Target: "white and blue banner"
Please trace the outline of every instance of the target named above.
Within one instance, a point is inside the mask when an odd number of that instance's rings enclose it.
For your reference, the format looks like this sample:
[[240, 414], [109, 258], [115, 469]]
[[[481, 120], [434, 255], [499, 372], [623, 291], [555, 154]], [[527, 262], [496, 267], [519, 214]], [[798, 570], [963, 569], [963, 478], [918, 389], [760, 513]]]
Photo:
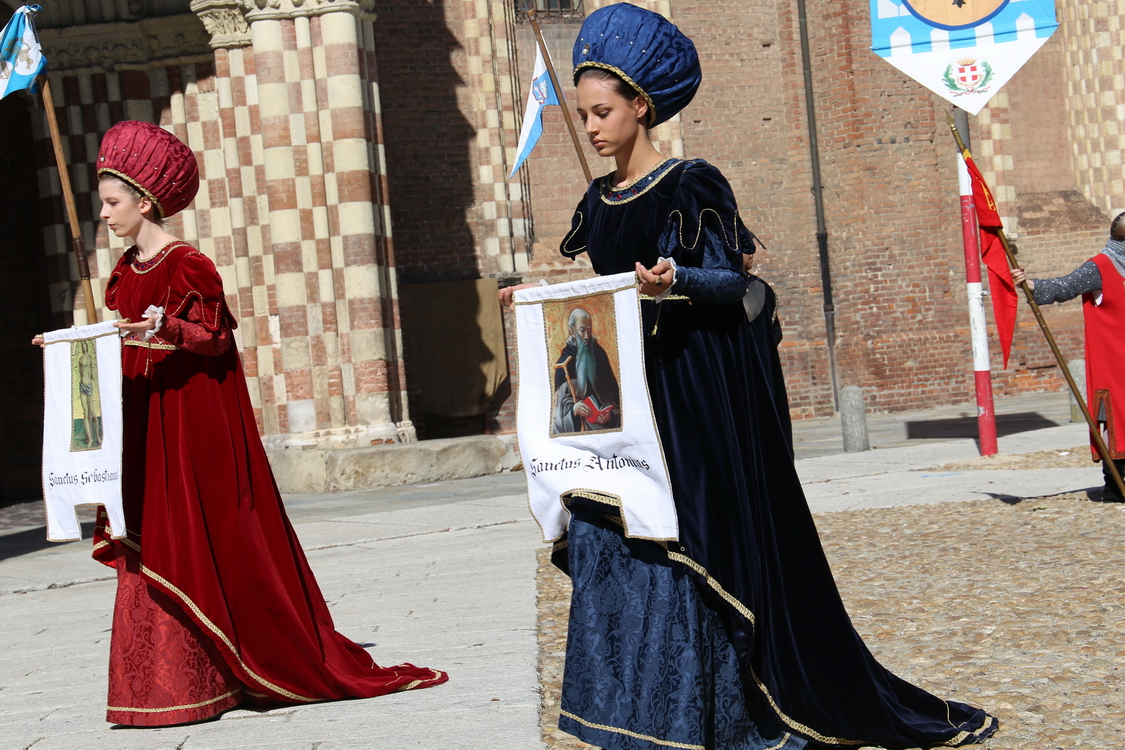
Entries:
[[870, 0], [872, 27], [872, 48], [875, 53], [927, 88], [961, 108], [975, 115], [1047, 40], [1057, 27], [1054, 0]]
[[0, 98], [22, 89], [34, 89], [35, 80], [46, 65], [46, 58], [44, 57], [31, 20], [34, 14], [40, 10], [40, 5], [26, 6], [17, 9], [0, 36]]
[[620, 508], [626, 536], [659, 540], [678, 539], [678, 524], [669, 475], [647, 387], [638, 291], [634, 272], [575, 282], [521, 289], [515, 293], [519, 374], [517, 426], [520, 450], [527, 479], [530, 508], [548, 542], [559, 539], [567, 528], [569, 513], [562, 501], [566, 495], [584, 496]]
[[81, 539], [83, 532], [75, 508], [102, 505], [106, 508], [112, 537], [119, 538], [126, 534], [121, 486], [123, 436], [122, 379], [120, 331], [110, 321], [44, 333], [44, 376], [45, 396], [42, 479], [47, 518], [47, 540], [52, 541], [71, 541]]
[[514, 177], [537, 143], [542, 133], [542, 118], [544, 106], [561, 104], [552, 84], [541, 50], [537, 45], [537, 54], [533, 74], [517, 148], [517, 156], [509, 178]]

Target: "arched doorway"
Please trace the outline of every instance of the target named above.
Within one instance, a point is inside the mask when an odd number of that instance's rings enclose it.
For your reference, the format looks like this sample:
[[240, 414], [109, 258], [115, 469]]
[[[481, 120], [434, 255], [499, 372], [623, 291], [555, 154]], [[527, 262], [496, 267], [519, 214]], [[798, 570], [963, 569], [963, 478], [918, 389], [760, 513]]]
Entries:
[[49, 294], [42, 233], [41, 200], [36, 172], [37, 156], [26, 94], [17, 93], [0, 100], [0, 226], [0, 313], [4, 322], [0, 327], [0, 494], [0, 506], [41, 497], [41, 463], [43, 396], [43, 369], [41, 351], [29, 344], [35, 334], [53, 328], [49, 306]]

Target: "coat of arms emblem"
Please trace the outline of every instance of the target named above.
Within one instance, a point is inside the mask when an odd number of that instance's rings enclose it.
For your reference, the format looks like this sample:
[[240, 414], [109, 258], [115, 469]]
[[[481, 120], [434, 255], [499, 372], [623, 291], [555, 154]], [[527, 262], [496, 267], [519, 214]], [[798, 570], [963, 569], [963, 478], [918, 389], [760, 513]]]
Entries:
[[986, 60], [978, 58], [962, 58], [947, 66], [943, 75], [943, 82], [954, 95], [986, 92], [993, 77], [993, 68]]
[[541, 106], [546, 105], [548, 98], [547, 82], [544, 80], [537, 80], [532, 84], [531, 93], [539, 104]]

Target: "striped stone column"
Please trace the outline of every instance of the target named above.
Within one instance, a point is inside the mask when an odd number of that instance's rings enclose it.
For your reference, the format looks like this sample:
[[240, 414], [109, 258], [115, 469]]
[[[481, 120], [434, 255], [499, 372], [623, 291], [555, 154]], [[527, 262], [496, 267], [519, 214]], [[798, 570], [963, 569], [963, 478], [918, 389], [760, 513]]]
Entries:
[[254, 327], [244, 335], [248, 373], [257, 377], [263, 426], [269, 444], [338, 447], [413, 439], [403, 383], [385, 200], [374, 191], [381, 163], [377, 155], [378, 99], [368, 41], [373, 40], [369, 10], [354, 2], [255, 3], [203, 0], [192, 4], [211, 32], [217, 67], [228, 79], [219, 85], [223, 151], [231, 200], [232, 250], [238, 270], [250, 283], [239, 299], [243, 319], [251, 312]]

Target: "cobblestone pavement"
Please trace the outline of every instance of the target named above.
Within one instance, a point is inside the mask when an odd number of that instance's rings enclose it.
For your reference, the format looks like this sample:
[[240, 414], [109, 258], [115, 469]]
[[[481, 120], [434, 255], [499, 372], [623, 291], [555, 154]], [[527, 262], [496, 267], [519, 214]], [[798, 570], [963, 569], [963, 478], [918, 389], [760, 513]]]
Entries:
[[[982, 706], [1000, 718], [1001, 730], [983, 746], [1000, 750], [1048, 750], [1078, 748], [1125, 748], [1125, 637], [1125, 505], [1097, 502], [1099, 496], [1074, 493], [1006, 502], [995, 499], [818, 514], [816, 519], [823, 543], [854, 625], [879, 660], [898, 675], [940, 696]], [[543, 692], [542, 733], [548, 748], [590, 748], [556, 727], [570, 581], [552, 566], [543, 549], [538, 567], [540, 669]], [[1090, 461], [1087, 447], [1002, 458], [1006, 468], [1044, 468], [1045, 462]], [[984, 458], [964, 464], [989, 463]]]
[[1083, 468], [1094, 466], [1089, 445], [1082, 445], [1064, 450], [1052, 450], [1023, 454], [1002, 454], [949, 463], [932, 471], [948, 471], [1000, 469], [1030, 469]]

